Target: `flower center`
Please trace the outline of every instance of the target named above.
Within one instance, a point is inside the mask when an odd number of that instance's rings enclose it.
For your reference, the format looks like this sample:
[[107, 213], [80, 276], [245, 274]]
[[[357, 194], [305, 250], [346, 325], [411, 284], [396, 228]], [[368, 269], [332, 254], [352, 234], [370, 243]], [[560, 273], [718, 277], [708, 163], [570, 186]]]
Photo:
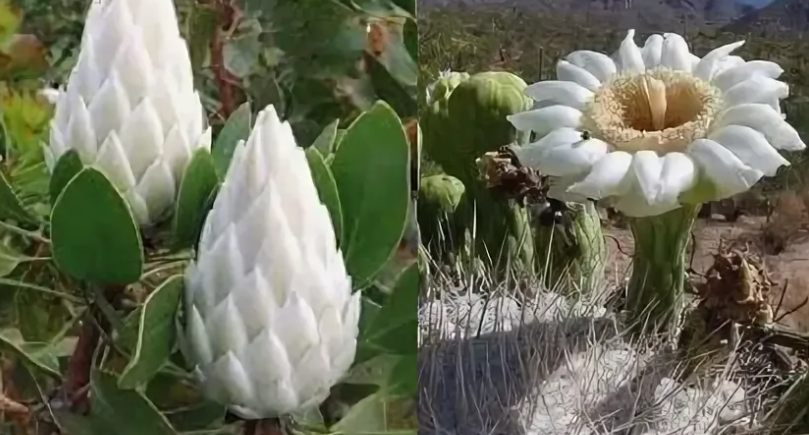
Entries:
[[663, 154], [670, 152], [682, 152], [694, 140], [705, 137], [710, 123], [722, 105], [721, 94], [717, 88], [684, 71], [675, 71], [665, 68], [658, 68], [638, 74], [619, 75], [604, 83], [584, 111], [584, 126], [593, 130], [603, 140], [614, 145], [617, 150], [631, 152], [650, 150]]

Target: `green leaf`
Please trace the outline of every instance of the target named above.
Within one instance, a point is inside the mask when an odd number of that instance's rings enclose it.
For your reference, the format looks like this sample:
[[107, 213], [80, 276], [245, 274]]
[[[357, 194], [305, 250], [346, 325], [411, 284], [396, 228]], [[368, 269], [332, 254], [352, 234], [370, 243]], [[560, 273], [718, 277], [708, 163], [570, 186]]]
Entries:
[[82, 170], [84, 166], [80, 159], [78, 152], [72, 149], [61, 156], [55, 166], [50, 181], [49, 191], [51, 204], [55, 204], [59, 196], [69, 182]]
[[418, 357], [417, 353], [414, 353], [401, 356], [390, 372], [390, 377], [386, 386], [388, 395], [402, 397], [406, 398], [411, 397], [417, 397], [418, 389]]
[[336, 119], [326, 126], [310, 147], [319, 151], [322, 155], [327, 156], [335, 151], [335, 147], [339, 123], [340, 119]]
[[314, 183], [318, 191], [319, 197], [321, 201], [327, 208], [331, 217], [332, 222], [338, 245], [338, 247], [343, 239], [343, 231], [342, 212], [340, 200], [336, 184], [334, 178], [321, 153], [315, 148], [308, 148], [305, 152], [309, 165]]
[[61, 429], [61, 433], [65, 435], [99, 435], [93, 422], [93, 420], [83, 415], [72, 413], [66, 410], [52, 410], [52, 415], [57, 426]]
[[175, 208], [173, 224], [173, 234], [175, 248], [184, 248], [196, 245], [200, 233], [206, 216], [209, 210], [208, 198], [219, 182], [213, 157], [209, 151], [204, 149], [197, 150], [186, 168], [181, 183]]
[[12, 273], [17, 266], [22, 262], [23, 258], [22, 256], [4, 243], [0, 242], [0, 278], [7, 276]]
[[404, 26], [403, 41], [408, 52], [414, 61], [418, 64], [419, 55], [418, 50], [418, 27], [417, 22], [413, 19], [407, 19]]
[[31, 223], [36, 223], [36, 219], [27, 211], [22, 202], [15, 192], [5, 175], [0, 170], [0, 219], [7, 219]]
[[176, 330], [174, 320], [178, 311], [183, 287], [183, 277], [178, 275], [168, 279], [148, 296], [141, 312], [138, 333], [137, 344], [134, 355], [118, 379], [119, 387], [126, 389], [135, 388], [146, 384], [160, 369], [164, 363], [168, 360], [174, 345]]
[[4, 46], [8, 41], [18, 30], [22, 21], [22, 12], [8, 1], [0, 1], [0, 46]]
[[187, 432], [194, 431], [201, 431], [210, 427], [215, 423], [220, 422], [224, 417], [226, 413], [226, 409], [221, 405], [211, 402], [206, 401], [199, 404], [194, 405], [172, 412], [167, 412], [165, 415], [174, 427], [179, 431]]
[[235, 38], [230, 38], [224, 46], [223, 51], [224, 63], [227, 70], [238, 78], [245, 78], [250, 74], [257, 62], [262, 48], [261, 43], [259, 42], [257, 33], [251, 33]]
[[85, 168], [70, 181], [56, 201], [51, 216], [51, 239], [54, 259], [59, 267], [76, 278], [89, 281], [99, 285], [112, 284], [125, 285], [139, 281], [143, 269], [144, 257], [138, 228], [126, 201], [105, 176], [95, 168]]
[[336, 424], [330, 428], [332, 435], [416, 435], [416, 430], [397, 429], [390, 426], [393, 424], [402, 422], [390, 422], [388, 418], [391, 406], [401, 405], [395, 401], [392, 401], [388, 398], [381, 391], [366, 397], [354, 405], [344, 417]]
[[197, 72], [204, 64], [208, 57], [210, 42], [218, 29], [220, 15], [218, 9], [212, 5], [194, 2], [191, 9], [190, 15], [187, 21], [187, 29], [189, 53], [192, 63], [192, 69]]
[[373, 56], [366, 54], [366, 63], [373, 87], [378, 97], [390, 104], [397, 113], [405, 118], [411, 117], [417, 115], [417, 102], [414, 95], [411, 95], [391, 74], [386, 67], [382, 64]]
[[177, 435], [176, 431], [154, 405], [141, 394], [134, 390], [119, 389], [115, 375], [98, 370], [94, 370], [91, 377], [90, 388], [90, 400], [91, 416], [103, 428], [105, 435]]
[[212, 154], [217, 173], [220, 179], [224, 179], [234, 152], [235, 148], [239, 141], [247, 139], [251, 130], [252, 122], [251, 104], [247, 102], [243, 104], [232, 113], [221, 130], [212, 148]]
[[400, 276], [393, 291], [385, 303], [373, 318], [361, 332], [361, 345], [367, 345], [373, 348], [385, 350], [390, 353], [402, 355], [417, 352], [417, 337], [418, 319], [417, 315], [418, 299], [421, 275], [417, 264], [411, 264]]
[[342, 245], [348, 271], [358, 287], [365, 284], [385, 265], [400, 242], [405, 226], [410, 198], [409, 174], [410, 168], [409, 160], [410, 156], [408, 141], [400, 120], [394, 111], [385, 102], [378, 102], [369, 110], [358, 117], [346, 132], [334, 156], [331, 167], [337, 186], [343, 214], [344, 239]]
[[60, 378], [61, 374], [58, 358], [53, 347], [47, 343], [25, 342], [18, 330], [10, 329], [4, 329], [0, 331], [0, 347], [4, 347], [11, 350], [20, 356], [24, 360], [48, 374]]

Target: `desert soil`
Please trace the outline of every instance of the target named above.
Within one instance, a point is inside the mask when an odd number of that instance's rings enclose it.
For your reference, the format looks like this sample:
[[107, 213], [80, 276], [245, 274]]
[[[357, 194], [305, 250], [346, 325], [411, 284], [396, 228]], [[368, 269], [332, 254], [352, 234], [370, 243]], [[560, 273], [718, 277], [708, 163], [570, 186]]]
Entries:
[[[770, 304], [775, 308], [780, 304], [780, 309], [774, 314], [777, 319], [782, 313], [791, 312], [778, 322], [798, 333], [809, 334], [809, 304], [806, 299], [809, 295], [809, 233], [804, 227], [793, 220], [789, 222], [767, 222], [767, 218], [756, 216], [742, 216], [735, 222], [729, 223], [716, 218], [699, 219], [694, 228], [696, 247], [692, 267], [697, 273], [704, 273], [713, 263], [713, 256], [717, 251], [721, 243], [730, 241], [747, 242], [750, 249], [759, 254], [764, 261], [766, 268], [776, 285], [771, 294]], [[627, 279], [633, 245], [632, 237], [628, 229], [609, 227], [605, 230], [610, 253], [610, 261], [607, 267], [607, 279], [614, 284]], [[780, 252], [772, 248], [772, 244], [766, 236], [774, 232], [782, 234], [779, 238], [782, 244]]]

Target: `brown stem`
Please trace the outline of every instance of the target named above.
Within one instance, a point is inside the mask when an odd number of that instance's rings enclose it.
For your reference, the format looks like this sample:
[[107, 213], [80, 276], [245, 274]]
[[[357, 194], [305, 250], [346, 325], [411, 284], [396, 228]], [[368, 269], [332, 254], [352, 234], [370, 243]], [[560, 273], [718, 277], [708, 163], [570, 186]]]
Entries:
[[226, 68], [224, 60], [224, 41], [232, 30], [238, 15], [238, 11], [230, 0], [206, 0], [206, 2], [217, 7], [220, 13], [221, 22], [214, 33], [210, 43], [211, 66], [219, 92], [220, 104], [219, 115], [226, 120], [235, 109], [235, 101], [233, 84], [232, 83], [235, 78]]
[[74, 410], [86, 410], [88, 405], [87, 400], [87, 386], [89, 385], [93, 361], [93, 357], [100, 338], [100, 334], [92, 318], [92, 310], [88, 310], [86, 317], [82, 323], [77, 342], [74, 351], [69, 360], [64, 386], [66, 398]]
[[276, 418], [271, 419], [251, 420], [245, 422], [244, 427], [244, 435], [285, 435], [280, 420]]

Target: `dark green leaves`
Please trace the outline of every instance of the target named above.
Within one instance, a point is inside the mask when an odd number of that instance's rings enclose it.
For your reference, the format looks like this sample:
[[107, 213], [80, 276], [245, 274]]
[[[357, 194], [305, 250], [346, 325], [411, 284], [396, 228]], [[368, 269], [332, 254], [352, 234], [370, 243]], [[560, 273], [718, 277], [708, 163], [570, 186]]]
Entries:
[[210, 206], [209, 197], [219, 184], [214, 160], [211, 154], [205, 149], [200, 149], [194, 154], [185, 171], [180, 187], [176, 204], [173, 225], [173, 231], [175, 247], [190, 247], [195, 245], [201, 230], [206, 215]]
[[56, 201], [51, 216], [51, 236], [53, 244], [53, 257], [61, 269], [77, 278], [100, 284], [115, 284], [124, 285], [136, 282], [140, 279], [144, 261], [139, 231], [126, 201], [105, 176], [98, 170], [86, 167], [68, 183]]
[[183, 286], [181, 276], [174, 276], [166, 281], [149, 295], [140, 312], [140, 316], [135, 353], [119, 378], [118, 383], [120, 387], [130, 389], [146, 384], [168, 359], [173, 349], [176, 334], [175, 319], [181, 298]]
[[316, 148], [310, 148], [306, 150], [306, 155], [314, 183], [318, 191], [320, 200], [328, 210], [331, 217], [332, 223], [338, 244], [343, 240], [343, 232], [342, 209], [336, 183], [333, 176], [322, 155]]
[[244, 103], [236, 110], [231, 114], [215, 141], [211, 151], [217, 173], [220, 179], [223, 179], [226, 173], [235, 148], [239, 141], [248, 139], [253, 120], [252, 119], [251, 108], [249, 103]]
[[343, 213], [343, 231], [345, 237], [342, 244], [348, 270], [358, 286], [367, 283], [384, 265], [392, 255], [402, 236], [406, 222], [409, 199], [409, 148], [404, 129], [396, 113], [385, 102], [378, 102], [373, 108], [359, 116], [346, 132], [335, 154], [331, 167], [339, 194]]

